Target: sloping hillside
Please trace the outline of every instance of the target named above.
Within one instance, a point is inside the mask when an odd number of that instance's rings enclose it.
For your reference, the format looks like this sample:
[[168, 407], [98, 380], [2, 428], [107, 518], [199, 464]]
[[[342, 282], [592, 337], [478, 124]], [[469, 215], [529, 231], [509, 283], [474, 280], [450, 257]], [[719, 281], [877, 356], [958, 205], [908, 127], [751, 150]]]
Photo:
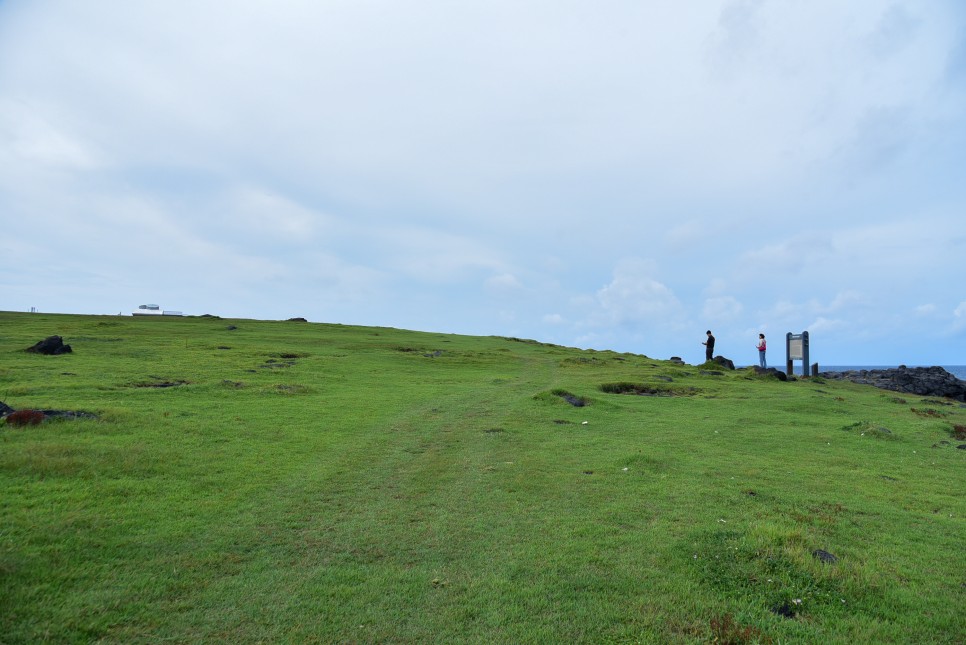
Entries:
[[[0, 424], [0, 642], [506, 642], [958, 642], [966, 631], [962, 608], [966, 579], [964, 482], [966, 410], [959, 404], [815, 378], [789, 382], [608, 352], [583, 351], [517, 339], [461, 336], [323, 324], [201, 318], [157, 319], [0, 313], [0, 400], [14, 410], [57, 410], [91, 415], [51, 417], [38, 425]], [[50, 335], [61, 335], [74, 351], [52, 357], [22, 351]]]

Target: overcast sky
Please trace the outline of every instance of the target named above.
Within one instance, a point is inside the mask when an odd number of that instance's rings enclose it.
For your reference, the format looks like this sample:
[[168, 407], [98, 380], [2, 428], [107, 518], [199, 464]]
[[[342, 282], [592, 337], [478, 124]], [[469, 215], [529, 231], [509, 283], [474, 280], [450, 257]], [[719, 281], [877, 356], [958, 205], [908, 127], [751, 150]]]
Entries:
[[286, 0], [96, 1], [0, 0], [0, 310], [126, 315], [146, 302], [189, 314], [371, 325], [463, 334], [525, 337], [551, 343], [702, 361], [704, 331], [714, 330], [719, 352], [741, 364], [757, 363], [756, 334], [767, 334], [771, 364], [783, 364], [785, 332], [810, 331], [812, 360], [824, 364], [966, 364], [966, 6], [959, 0], [596, 0]]

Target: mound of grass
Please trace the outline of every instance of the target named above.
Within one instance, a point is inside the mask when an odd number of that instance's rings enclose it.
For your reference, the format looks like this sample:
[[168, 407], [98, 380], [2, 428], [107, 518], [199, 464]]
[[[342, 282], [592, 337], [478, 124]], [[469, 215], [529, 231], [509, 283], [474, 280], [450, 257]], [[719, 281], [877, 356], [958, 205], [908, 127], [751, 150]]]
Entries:
[[852, 433], [857, 433], [861, 436], [865, 436], [883, 439], [895, 439], [896, 435], [888, 428], [870, 421], [857, 421], [842, 427], [842, 430]]
[[699, 390], [694, 387], [676, 387], [627, 382], [618, 382], [616, 383], [606, 383], [599, 386], [600, 391], [610, 394], [629, 394], [643, 396], [689, 396], [697, 394]]

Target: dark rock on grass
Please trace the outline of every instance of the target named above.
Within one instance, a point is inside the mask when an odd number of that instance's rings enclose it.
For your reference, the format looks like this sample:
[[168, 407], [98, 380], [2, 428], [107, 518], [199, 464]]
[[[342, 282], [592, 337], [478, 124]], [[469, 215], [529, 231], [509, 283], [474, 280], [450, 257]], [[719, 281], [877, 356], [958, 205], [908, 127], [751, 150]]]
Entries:
[[550, 393], [563, 399], [575, 407], [583, 407], [587, 405], [588, 401], [582, 397], [575, 395], [568, 391], [561, 389], [555, 389]]
[[730, 370], [734, 370], [735, 368], [733, 361], [723, 356], [720, 355], [713, 358], [713, 362], [726, 368]]
[[762, 368], [759, 366], [755, 366], [754, 369], [756, 374], [760, 376], [770, 376], [784, 382], [788, 380], [787, 374], [773, 367], [769, 368]]
[[681, 358], [676, 356], [672, 356], [669, 360], [671, 363], [679, 365], [683, 365], [686, 363]]
[[839, 559], [834, 555], [822, 549], [818, 549], [812, 552], [812, 556], [824, 563], [834, 563]]
[[63, 343], [62, 337], [58, 336], [51, 336], [24, 350], [31, 353], [39, 353], [45, 355], [59, 355], [72, 352], [71, 346]]
[[709, 376], [723, 376], [724, 372], [719, 371], [715, 370], [700, 370], [699, 373], [700, 375]]
[[962, 402], [966, 402], [966, 382], [957, 378], [940, 366], [909, 368], [905, 366], [895, 368], [876, 370], [855, 370], [843, 372], [824, 372], [820, 375], [829, 379], [847, 380], [856, 383], [870, 385], [888, 390], [924, 396], [938, 396], [956, 400]]
[[226, 330], [231, 331], [236, 330], [239, 328], [235, 325], [228, 325], [226, 328]]
[[957, 449], [966, 450], [966, 444], [961, 444], [957, 446]]
[[306, 318], [300, 317], [294, 317], [296, 318], [291, 318], [286, 321], [288, 322], [308, 322]]
[[54, 410], [40, 410], [47, 418], [84, 419], [98, 419], [99, 417], [95, 414], [82, 411]]
[[785, 602], [780, 605], [777, 605], [770, 608], [770, 611], [775, 614], [785, 618], [794, 618], [796, 614], [795, 609], [787, 602]]
[[15, 411], [14, 409], [4, 403], [4, 402], [0, 401], [0, 419], [7, 416]]

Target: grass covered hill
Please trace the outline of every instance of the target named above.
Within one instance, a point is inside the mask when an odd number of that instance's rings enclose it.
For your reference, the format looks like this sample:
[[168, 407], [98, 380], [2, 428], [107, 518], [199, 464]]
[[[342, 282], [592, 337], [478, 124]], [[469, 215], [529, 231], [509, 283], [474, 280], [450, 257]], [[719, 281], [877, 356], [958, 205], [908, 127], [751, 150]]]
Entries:
[[[193, 642], [696, 643], [962, 643], [966, 634], [966, 502], [964, 494], [966, 411], [960, 404], [816, 378], [784, 383], [744, 369], [726, 373], [629, 354], [571, 349], [508, 338], [474, 337], [324, 324], [203, 318], [165, 319], [0, 313], [0, 401], [19, 412], [22, 423], [0, 423], [0, 642], [189, 643]], [[48, 336], [61, 335], [74, 352], [51, 357], [22, 351]], [[24, 409], [89, 414], [53, 416], [34, 426]]]

